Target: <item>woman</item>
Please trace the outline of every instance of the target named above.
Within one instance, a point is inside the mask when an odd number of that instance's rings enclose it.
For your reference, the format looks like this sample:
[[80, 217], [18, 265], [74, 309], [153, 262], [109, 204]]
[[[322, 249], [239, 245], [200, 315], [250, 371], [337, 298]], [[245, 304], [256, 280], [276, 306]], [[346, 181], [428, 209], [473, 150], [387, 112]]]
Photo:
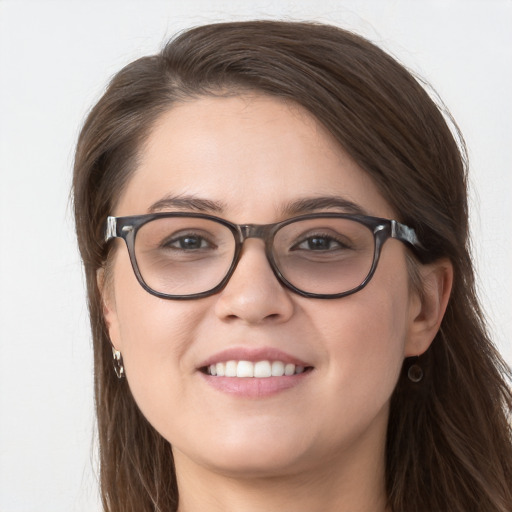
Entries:
[[86, 271], [95, 355], [95, 386], [100, 442], [102, 499], [107, 511], [169, 510], [502, 511], [512, 510], [512, 445], [508, 416], [512, 407], [509, 371], [488, 338], [475, 294], [468, 240], [465, 152], [459, 132], [404, 67], [362, 37], [325, 25], [261, 21], [206, 26], [190, 30], [170, 42], [159, 55], [140, 59], [119, 72], [86, 121], [78, 142], [74, 178], [75, 211], [79, 243]]

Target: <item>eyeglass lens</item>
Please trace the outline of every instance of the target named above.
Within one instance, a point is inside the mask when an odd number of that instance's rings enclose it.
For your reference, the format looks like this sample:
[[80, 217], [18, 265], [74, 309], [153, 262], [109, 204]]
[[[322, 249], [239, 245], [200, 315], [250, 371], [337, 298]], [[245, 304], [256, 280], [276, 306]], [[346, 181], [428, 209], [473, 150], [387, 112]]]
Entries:
[[[237, 243], [235, 234], [226, 226], [213, 220], [195, 217], [163, 217], [152, 220], [140, 227], [135, 238], [134, 250], [139, 271], [147, 286], [158, 293], [169, 295], [192, 295], [208, 291], [220, 284], [231, 268], [236, 252]], [[272, 246], [272, 258], [276, 267], [288, 282], [303, 292], [321, 294], [338, 294], [354, 289], [364, 281], [372, 266], [375, 248], [373, 232], [365, 225], [352, 219], [326, 218], [304, 219], [284, 225], [275, 234]]]

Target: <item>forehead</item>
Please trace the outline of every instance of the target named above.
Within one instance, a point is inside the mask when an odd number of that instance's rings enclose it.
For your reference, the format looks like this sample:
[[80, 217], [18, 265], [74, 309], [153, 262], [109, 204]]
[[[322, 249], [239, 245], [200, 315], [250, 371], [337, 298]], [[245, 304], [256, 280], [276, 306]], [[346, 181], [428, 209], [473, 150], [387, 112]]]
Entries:
[[371, 215], [390, 216], [391, 210], [368, 175], [353, 161], [320, 123], [300, 106], [271, 97], [255, 94], [231, 97], [203, 97], [176, 104], [159, 118], [141, 151], [139, 164], [127, 186], [116, 209], [115, 215], [128, 215], [146, 213], [157, 202], [168, 195], [194, 197], [217, 202], [225, 212], [219, 212], [238, 222], [273, 222], [284, 204], [300, 199], [337, 195], [359, 205]]

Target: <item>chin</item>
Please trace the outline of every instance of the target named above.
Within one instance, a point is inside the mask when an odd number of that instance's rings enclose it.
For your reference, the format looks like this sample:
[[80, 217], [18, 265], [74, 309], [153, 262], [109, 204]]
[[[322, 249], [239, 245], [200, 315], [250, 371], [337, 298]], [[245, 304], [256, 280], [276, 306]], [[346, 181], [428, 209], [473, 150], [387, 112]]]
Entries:
[[205, 461], [207, 466], [213, 471], [228, 476], [235, 478], [273, 478], [271, 477], [290, 475], [299, 472], [303, 465], [303, 461], [300, 461], [296, 454], [289, 454], [275, 453], [256, 449], [246, 451], [234, 454], [229, 454], [223, 458], [213, 460]]
[[267, 430], [255, 435], [248, 431], [246, 435], [225, 436], [222, 440], [214, 436], [208, 437], [208, 443], [200, 446], [196, 445], [192, 447], [180, 447], [179, 454], [212, 471], [226, 476], [250, 478], [260, 478], [280, 476], [293, 474], [307, 467], [311, 460], [312, 449], [308, 450], [298, 442], [300, 436], [293, 432], [286, 432], [282, 435], [274, 435]]

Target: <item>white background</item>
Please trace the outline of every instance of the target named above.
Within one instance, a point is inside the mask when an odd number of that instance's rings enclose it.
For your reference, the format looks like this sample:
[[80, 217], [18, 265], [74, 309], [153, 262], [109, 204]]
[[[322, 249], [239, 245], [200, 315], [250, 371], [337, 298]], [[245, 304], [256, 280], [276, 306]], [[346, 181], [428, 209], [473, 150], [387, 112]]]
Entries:
[[511, 0], [295, 1], [138, 1], [0, 1], [0, 512], [65, 512], [98, 510], [92, 391], [92, 357], [82, 273], [74, 238], [69, 195], [74, 144], [84, 115], [103, 90], [110, 76], [134, 58], [157, 51], [168, 37], [182, 28], [213, 21], [271, 17], [325, 21], [351, 28], [377, 42], [431, 82], [452, 111], [466, 137], [470, 151], [472, 175], [471, 216], [480, 292], [497, 344], [512, 363], [512, 270], [512, 177], [512, 4]]

